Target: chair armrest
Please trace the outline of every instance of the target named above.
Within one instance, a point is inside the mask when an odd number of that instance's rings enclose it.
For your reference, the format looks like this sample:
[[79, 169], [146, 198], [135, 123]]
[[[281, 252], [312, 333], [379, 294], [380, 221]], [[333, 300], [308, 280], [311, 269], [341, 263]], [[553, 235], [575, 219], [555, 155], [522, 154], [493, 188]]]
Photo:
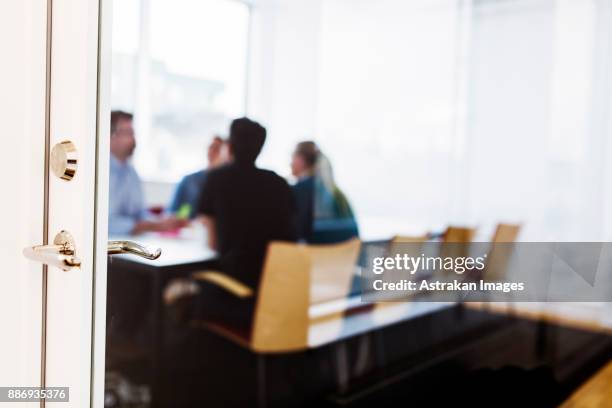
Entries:
[[253, 290], [237, 280], [220, 272], [212, 271], [193, 272], [192, 276], [195, 280], [204, 281], [214, 284], [240, 298], [249, 298], [253, 296]]

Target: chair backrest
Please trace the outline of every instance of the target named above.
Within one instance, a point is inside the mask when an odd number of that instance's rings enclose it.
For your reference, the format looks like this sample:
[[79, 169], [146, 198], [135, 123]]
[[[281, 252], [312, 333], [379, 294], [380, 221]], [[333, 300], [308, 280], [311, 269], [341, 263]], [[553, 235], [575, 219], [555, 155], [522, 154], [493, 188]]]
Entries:
[[343, 243], [328, 245], [304, 245], [280, 242], [274, 242], [269, 245], [263, 269], [255, 310], [251, 340], [251, 348], [257, 352], [280, 353], [303, 350], [308, 347], [309, 308], [313, 301], [321, 301], [346, 297], [349, 293], [355, 273], [356, 262], [359, 252], [360, 242], [357, 238]]
[[407, 255], [414, 257], [420, 257], [424, 250], [424, 243], [428, 241], [428, 237], [426, 235], [422, 236], [403, 236], [397, 235], [389, 242], [386, 257], [391, 257]]
[[491, 241], [494, 243], [512, 242], [516, 241], [522, 225], [509, 224], [499, 223], [497, 226], [494, 234]]
[[514, 243], [521, 229], [520, 225], [505, 224], [499, 223], [491, 240], [492, 244], [491, 250], [489, 251], [485, 270], [483, 276], [487, 281], [502, 281], [507, 274], [511, 259], [514, 252], [514, 245], [496, 245], [494, 244]]
[[[438, 255], [441, 259], [450, 258], [462, 258], [470, 255], [471, 243], [476, 233], [476, 228], [448, 226], [443, 236]], [[447, 279], [455, 276], [454, 272], [450, 272], [442, 269], [433, 273], [442, 279]]]
[[263, 269], [255, 310], [251, 340], [251, 348], [258, 352], [286, 352], [303, 350], [307, 348], [308, 338], [308, 313], [310, 301], [310, 278], [311, 262], [309, 254], [304, 245], [281, 242], [274, 242], [269, 245]]
[[[427, 235], [417, 236], [396, 235], [389, 241], [387, 251], [385, 256], [394, 258], [397, 255], [403, 256], [406, 255], [417, 258], [421, 256], [426, 248], [424, 244], [430, 239]], [[419, 292], [414, 291], [408, 294], [403, 293], [398, 291], [397, 294], [388, 293], [385, 297], [387, 299], [391, 299], [399, 301], [402, 300], [407, 300]], [[393, 272], [388, 272], [388, 276], [393, 277]], [[398, 271], [401, 275], [404, 271]], [[398, 280], [401, 277], [397, 276]]]
[[392, 238], [391, 242], [392, 244], [411, 243], [420, 243], [424, 242], [428, 240], [428, 238], [426, 235], [420, 236], [411, 236], [397, 235]]
[[388, 244], [387, 252], [385, 255], [388, 257], [394, 257], [398, 254], [402, 256], [405, 254], [415, 257], [419, 257], [422, 252], [424, 244], [428, 239], [427, 235], [421, 236], [407, 236], [395, 235]]
[[460, 243], [466, 243], [472, 241], [476, 233], [476, 228], [462, 227], [449, 226], [444, 234], [443, 238], [443, 242]]
[[351, 289], [356, 273], [357, 257], [358, 259], [361, 243], [359, 239], [355, 238], [344, 242], [336, 244], [320, 245], [309, 245], [305, 247], [311, 259], [311, 282], [310, 303], [313, 304], [345, 298], [350, 294]]

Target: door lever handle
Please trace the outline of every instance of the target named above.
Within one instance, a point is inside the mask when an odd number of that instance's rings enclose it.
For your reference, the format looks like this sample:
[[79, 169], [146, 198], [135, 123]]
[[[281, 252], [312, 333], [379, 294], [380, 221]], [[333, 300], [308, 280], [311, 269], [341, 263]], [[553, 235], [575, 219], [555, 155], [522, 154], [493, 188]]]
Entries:
[[81, 266], [81, 260], [77, 257], [73, 237], [66, 231], [62, 231], [55, 236], [53, 245], [41, 245], [30, 247], [26, 247], [23, 251], [23, 255], [27, 258], [33, 260], [67, 271]]
[[108, 255], [121, 254], [133, 254], [150, 260], [154, 260], [160, 257], [161, 253], [161, 249], [159, 248], [151, 249], [137, 243], [130, 241], [108, 241]]

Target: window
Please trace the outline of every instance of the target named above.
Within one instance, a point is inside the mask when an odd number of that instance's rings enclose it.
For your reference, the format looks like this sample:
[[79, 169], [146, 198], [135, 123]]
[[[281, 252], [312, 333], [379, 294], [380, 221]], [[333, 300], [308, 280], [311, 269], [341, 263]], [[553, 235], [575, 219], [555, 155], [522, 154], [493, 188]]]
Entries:
[[443, 228], [452, 203], [453, 174], [451, 166], [456, 161], [458, 142], [454, 127], [458, 118], [458, 111], [455, 80], [458, 67], [458, 9], [454, 0], [432, 1], [365, 1], [339, 0], [325, 2], [323, 8], [321, 58], [319, 77], [318, 136], [324, 151], [329, 152], [339, 184], [349, 197], [357, 213], [361, 231], [365, 237], [382, 238], [396, 233], [417, 234], [424, 230]]
[[144, 180], [175, 181], [184, 175], [202, 168], [205, 164], [205, 152], [208, 142], [214, 134], [225, 135], [230, 120], [245, 113], [249, 18], [249, 6], [241, 2], [230, 0], [122, 0], [114, 5], [113, 42], [112, 107], [134, 112], [138, 146], [133, 161]]
[[[323, 0], [318, 2], [302, 0], [278, 11], [276, 26], [272, 72], [275, 83], [266, 124], [272, 129], [265, 163], [283, 174], [293, 142], [314, 138], [333, 163], [335, 177], [355, 209], [363, 239], [379, 239], [398, 233], [409, 235], [444, 229], [448, 224], [479, 226], [479, 239], [489, 239], [497, 222], [523, 223], [522, 241], [607, 240], [612, 234], [610, 174], [610, 97], [611, 3], [588, 0], [435, 0]], [[250, 106], [265, 106], [265, 99]]]

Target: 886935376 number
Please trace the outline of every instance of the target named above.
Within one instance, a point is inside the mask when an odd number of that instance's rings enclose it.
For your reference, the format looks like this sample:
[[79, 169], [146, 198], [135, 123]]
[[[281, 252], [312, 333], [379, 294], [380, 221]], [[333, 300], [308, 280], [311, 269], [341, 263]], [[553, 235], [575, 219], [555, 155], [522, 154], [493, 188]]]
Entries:
[[49, 387], [45, 388], [37, 387], [0, 387], [0, 402], [34, 402], [44, 400], [50, 402], [69, 402], [69, 387]]

